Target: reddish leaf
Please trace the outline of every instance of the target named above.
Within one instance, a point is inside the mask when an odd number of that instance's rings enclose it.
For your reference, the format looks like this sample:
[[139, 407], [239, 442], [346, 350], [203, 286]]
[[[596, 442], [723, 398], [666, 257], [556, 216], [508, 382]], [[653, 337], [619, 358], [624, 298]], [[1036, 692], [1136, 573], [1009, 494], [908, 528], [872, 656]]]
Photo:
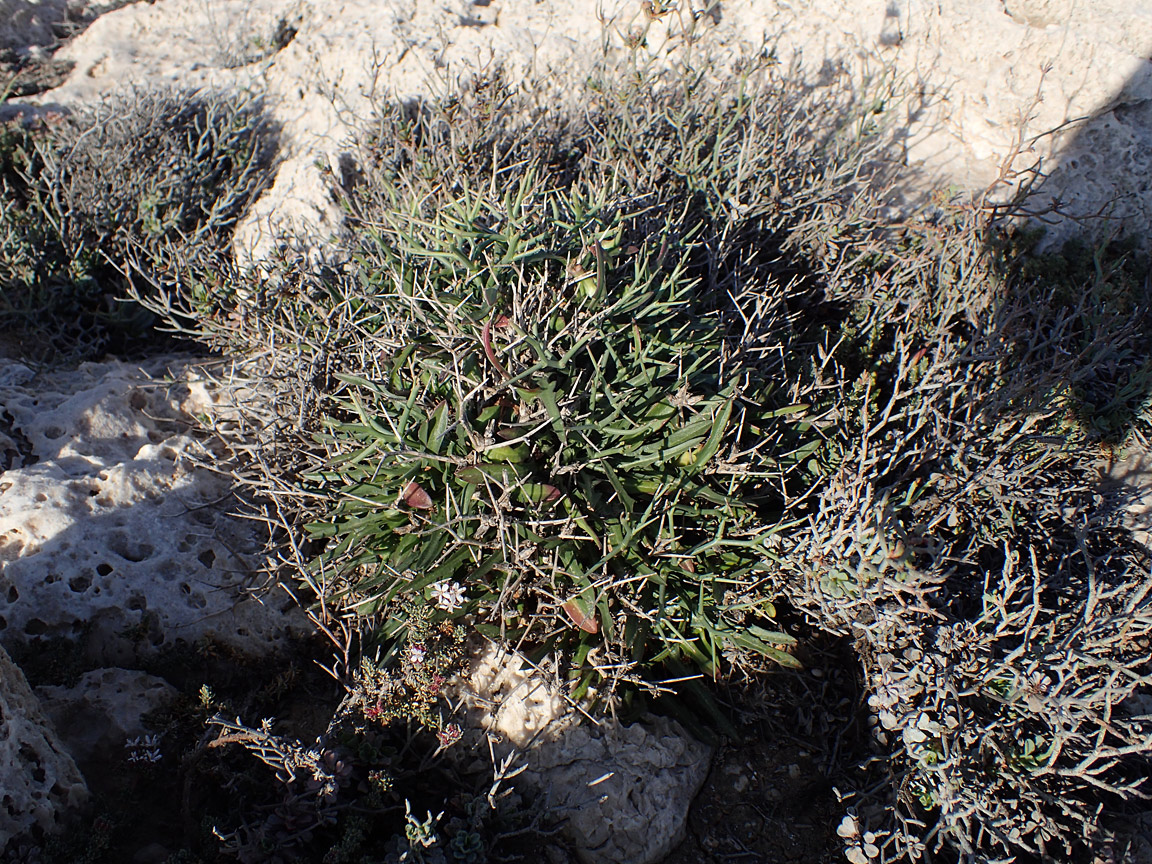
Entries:
[[540, 483], [536, 485], [540, 494], [540, 500], [547, 502], [552, 502], [558, 500], [562, 494], [558, 488], [549, 484]]
[[481, 336], [481, 340], [486, 356], [505, 381], [510, 377], [498, 359], [491, 343], [491, 327], [494, 320], [490, 319], [483, 326]]
[[409, 506], [415, 509], [425, 510], [430, 509], [434, 506], [431, 497], [419, 484], [414, 481], [410, 481], [404, 488], [399, 497]]
[[519, 490], [523, 498], [535, 504], [552, 504], [563, 495], [558, 488], [550, 484], [529, 482], [521, 484]]
[[580, 598], [573, 598], [562, 605], [562, 607], [574, 624], [580, 629], [593, 635], [599, 631], [599, 624], [595, 614], [588, 603]]

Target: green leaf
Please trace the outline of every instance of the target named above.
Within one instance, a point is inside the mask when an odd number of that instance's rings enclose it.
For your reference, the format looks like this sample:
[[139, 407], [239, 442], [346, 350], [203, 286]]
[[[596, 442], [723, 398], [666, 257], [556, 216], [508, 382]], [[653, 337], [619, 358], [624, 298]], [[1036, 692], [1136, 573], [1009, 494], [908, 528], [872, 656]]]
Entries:
[[549, 483], [521, 483], [517, 490], [526, 501], [536, 504], [550, 504], [558, 500], [562, 494], [558, 488]]
[[479, 486], [484, 484], [487, 479], [498, 483], [513, 482], [517, 479], [523, 479], [530, 475], [529, 469], [509, 463], [483, 463], [472, 466], [463, 466], [456, 469], [455, 476], [466, 483]]
[[711, 433], [699, 450], [694, 452], [692, 461], [689, 467], [691, 473], [699, 473], [719, 450], [725, 432], [733, 410], [733, 403], [730, 399], [722, 407], [713, 424]]
[[493, 447], [484, 451], [486, 457], [491, 460], [514, 463], [524, 463], [529, 457], [531, 452], [528, 444], [522, 443], [517, 445], [505, 445]]
[[441, 454], [445, 436], [451, 421], [451, 413], [447, 401], [441, 401], [434, 410], [431, 419], [431, 424], [428, 436], [424, 443], [431, 453], [437, 455]]

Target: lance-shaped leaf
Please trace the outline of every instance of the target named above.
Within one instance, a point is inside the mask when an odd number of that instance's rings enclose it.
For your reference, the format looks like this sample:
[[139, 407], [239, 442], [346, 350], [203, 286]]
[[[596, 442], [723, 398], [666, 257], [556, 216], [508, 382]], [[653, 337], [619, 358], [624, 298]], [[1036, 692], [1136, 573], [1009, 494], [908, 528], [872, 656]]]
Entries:
[[415, 509], [425, 510], [430, 509], [434, 506], [432, 498], [422, 486], [414, 481], [409, 481], [400, 494], [399, 499], [409, 506]]
[[511, 463], [482, 463], [472, 466], [463, 466], [457, 469], [455, 473], [457, 478], [465, 483], [477, 485], [483, 485], [488, 480], [503, 483], [507, 477], [508, 482], [527, 477], [530, 472], [528, 468]]
[[581, 597], [574, 597], [563, 604], [562, 608], [574, 624], [580, 629], [587, 633], [594, 634], [599, 632], [599, 622], [591, 603]]

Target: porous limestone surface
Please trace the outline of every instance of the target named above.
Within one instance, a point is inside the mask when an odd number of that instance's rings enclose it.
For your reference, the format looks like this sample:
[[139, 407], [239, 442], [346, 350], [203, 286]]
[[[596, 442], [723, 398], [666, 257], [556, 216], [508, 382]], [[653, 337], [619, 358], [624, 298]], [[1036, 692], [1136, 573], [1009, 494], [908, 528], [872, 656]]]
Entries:
[[197, 432], [193, 416], [207, 411], [208, 388], [187, 383], [193, 366], [187, 358], [161, 357], [141, 365], [118, 362], [86, 363], [73, 370], [37, 373], [18, 363], [0, 360], [0, 485], [0, 642], [7, 644], [60, 636], [82, 640], [94, 661], [107, 666], [130, 665], [144, 652], [210, 637], [250, 654], [263, 654], [277, 647], [294, 630], [307, 632], [306, 620], [286, 595], [271, 594], [263, 602], [246, 592], [260, 544], [252, 525], [226, 515], [233, 502], [228, 477], [207, 468], [222, 456], [211, 438]]
[[[176, 688], [161, 678], [141, 671], [118, 668], [102, 668], [85, 673], [74, 686], [39, 686], [35, 691], [57, 734], [75, 760], [82, 765], [103, 759], [122, 760], [140, 755], [148, 748], [127, 746], [130, 741], [141, 740], [151, 733], [143, 721], [144, 715], [170, 704], [178, 694]], [[162, 749], [163, 742], [158, 740], [156, 749]]]
[[[1140, 235], [1152, 221], [1152, 122], [1152, 0], [777, 0], [688, 0], [654, 5], [670, 10], [653, 20], [638, 0], [447, 0], [161, 0], [131, 5], [102, 15], [57, 55], [77, 64], [65, 84], [31, 101], [55, 108], [90, 102], [100, 94], [132, 85], [249, 89], [262, 93], [287, 142], [276, 180], [235, 233], [237, 257], [245, 263], [268, 257], [282, 233], [302, 239], [321, 255], [341, 223], [321, 172], [347, 161], [349, 131], [368, 120], [373, 102], [445, 95], [465, 80], [497, 69], [554, 104], [572, 100], [594, 62], [622, 63], [631, 53], [625, 43], [641, 38], [636, 54], [655, 67], [683, 61], [721, 78], [751, 55], [774, 56], [814, 87], [829, 86], [831, 65], [846, 64], [864, 101], [877, 96], [886, 77], [899, 80], [906, 97], [875, 104], [903, 147], [909, 170], [899, 197], [910, 207], [936, 190], [978, 194], [1002, 178], [1001, 199], [1032, 176], [1044, 179], [1030, 207], [1049, 226], [1051, 243], [1077, 232], [1082, 218], [1101, 215], [1113, 221], [1091, 223], [1099, 234], [1119, 227]], [[1065, 215], [1042, 212], [1059, 200]], [[31, 109], [31, 104], [15, 103], [9, 111]]]
[[[594, 722], [582, 715], [549, 678], [516, 652], [490, 645], [473, 663], [471, 673], [460, 689], [470, 725], [495, 740], [499, 759], [515, 751], [526, 767], [516, 780], [535, 793], [541, 806], [562, 821], [584, 864], [648, 864], [662, 859], [683, 839], [689, 807], [710, 769], [711, 749], [692, 738], [674, 722], [662, 718], [626, 725], [608, 719]], [[483, 753], [488, 749], [473, 741]]]
[[87, 787], [73, 759], [62, 746], [21, 670], [12, 662], [4, 648], [0, 645], [0, 855], [11, 839], [41, 832], [51, 833], [61, 828], [70, 811], [83, 805], [88, 796]]

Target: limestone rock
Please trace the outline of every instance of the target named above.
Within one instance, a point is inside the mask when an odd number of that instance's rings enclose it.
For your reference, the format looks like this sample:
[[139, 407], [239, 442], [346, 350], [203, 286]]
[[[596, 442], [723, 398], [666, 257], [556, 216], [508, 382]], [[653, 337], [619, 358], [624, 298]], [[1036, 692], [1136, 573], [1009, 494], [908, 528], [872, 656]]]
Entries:
[[[642, 34], [639, 52], [657, 66], [686, 58], [717, 76], [729, 75], [741, 58], [771, 52], [815, 86], [827, 86], [829, 63], [849, 66], [863, 98], [885, 74], [902, 80], [907, 97], [885, 113], [911, 167], [900, 195], [910, 207], [949, 187], [975, 195], [1003, 178], [1001, 198], [1008, 196], [1037, 168], [1044, 180], [1032, 208], [1038, 211], [1057, 200], [1072, 217], [1101, 214], [1136, 234], [1152, 222], [1152, 188], [1144, 181], [1152, 133], [1144, 121], [1152, 88], [1152, 0], [891, 0], [885, 5], [866, 0], [726, 0], [721, 4], [682, 2], [675, 11], [650, 21], [635, 0], [596, 4], [579, 1], [491, 0], [487, 2], [412, 0], [384, 5], [375, 0], [166, 0], [162, 3], [137, 3], [102, 15], [57, 55], [77, 65], [65, 84], [35, 98], [45, 106], [71, 106], [131, 84], [255, 89], [264, 95], [289, 145], [275, 183], [236, 231], [237, 256], [246, 263], [267, 257], [284, 234], [322, 252], [341, 224], [318, 166], [339, 170], [350, 130], [368, 119], [372, 101], [444, 95], [469, 78], [502, 67], [507, 79], [537, 88], [540, 100], [564, 103], [580, 91], [570, 85], [599, 61], [618, 62], [629, 53], [624, 41]], [[1046, 215], [1055, 240], [1076, 231], [1075, 219]], [[19, 9], [46, 8], [57, 0], [34, 4], [18, 0]]]
[[142, 672], [117, 668], [105, 668], [91, 671], [83, 675], [74, 687], [42, 686], [35, 689], [44, 710], [70, 754], [83, 766], [93, 761], [107, 758], [122, 760], [132, 754], [125, 753], [127, 741], [141, 738], [149, 734], [142, 721], [144, 715], [169, 703], [178, 695], [177, 689], [161, 678]]
[[688, 736], [677, 724], [662, 718], [626, 726], [610, 720], [584, 724], [579, 713], [544, 676], [518, 654], [491, 646], [476, 662], [462, 692], [471, 725], [501, 739], [507, 747], [519, 751], [528, 768], [516, 779], [538, 794], [541, 806], [565, 821], [566, 830], [585, 864], [647, 864], [663, 858], [683, 839], [689, 806], [707, 775], [712, 750]]
[[1152, 453], [1143, 441], [1137, 440], [1127, 448], [1120, 459], [1109, 461], [1100, 465], [1100, 484], [1125, 528], [1131, 530], [1134, 540], [1152, 549]]
[[69, 811], [82, 805], [87, 799], [87, 788], [72, 758], [62, 746], [36, 697], [19, 668], [15, 666], [4, 649], [0, 646], [0, 855], [11, 839], [37, 832], [53, 832], [62, 827]]
[[8, 644], [50, 636], [83, 637], [95, 660], [105, 665], [130, 665], [140, 653], [209, 636], [249, 653], [259, 654], [275, 648], [292, 629], [307, 632], [306, 622], [287, 597], [272, 595], [266, 605], [244, 592], [260, 544], [251, 526], [226, 516], [230, 501], [229, 480], [204, 466], [220, 459], [206, 436], [197, 433], [192, 415], [205, 412], [187, 385], [158, 379], [170, 366], [179, 374], [189, 366], [187, 359], [160, 358], [138, 368], [119, 362], [83, 364], [75, 371], [13, 376], [0, 369], [0, 381], [25, 381], [0, 386], [0, 416], [9, 418], [5, 435], [18, 452], [0, 476], [0, 641]]

